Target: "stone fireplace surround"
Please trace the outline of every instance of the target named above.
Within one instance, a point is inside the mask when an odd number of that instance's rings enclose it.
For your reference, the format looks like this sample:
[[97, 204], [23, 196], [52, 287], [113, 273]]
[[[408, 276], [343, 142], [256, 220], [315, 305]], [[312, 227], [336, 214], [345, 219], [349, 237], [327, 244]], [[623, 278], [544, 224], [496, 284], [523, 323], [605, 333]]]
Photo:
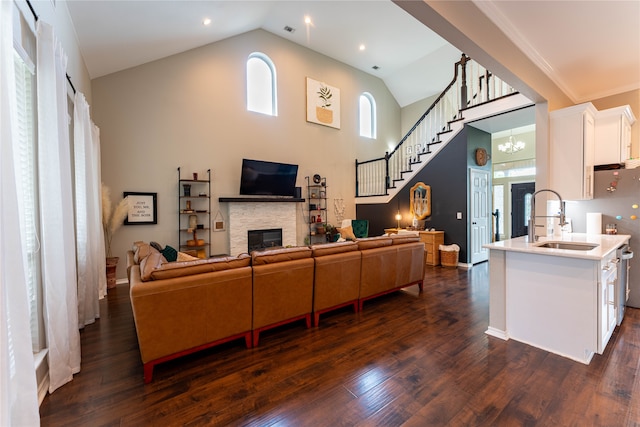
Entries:
[[229, 255], [234, 256], [247, 252], [248, 244], [248, 230], [282, 229], [282, 246], [296, 246], [297, 225], [296, 204], [305, 200], [300, 198], [257, 198], [239, 197], [235, 198], [221, 197], [218, 202], [228, 204], [229, 244]]

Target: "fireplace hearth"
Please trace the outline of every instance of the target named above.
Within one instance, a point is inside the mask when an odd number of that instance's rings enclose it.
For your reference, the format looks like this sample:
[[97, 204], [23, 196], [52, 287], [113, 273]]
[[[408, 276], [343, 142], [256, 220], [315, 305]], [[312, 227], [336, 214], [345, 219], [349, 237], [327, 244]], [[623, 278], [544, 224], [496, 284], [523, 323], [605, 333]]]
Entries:
[[282, 231], [281, 227], [276, 229], [250, 230], [247, 231], [248, 239], [248, 252], [282, 246]]

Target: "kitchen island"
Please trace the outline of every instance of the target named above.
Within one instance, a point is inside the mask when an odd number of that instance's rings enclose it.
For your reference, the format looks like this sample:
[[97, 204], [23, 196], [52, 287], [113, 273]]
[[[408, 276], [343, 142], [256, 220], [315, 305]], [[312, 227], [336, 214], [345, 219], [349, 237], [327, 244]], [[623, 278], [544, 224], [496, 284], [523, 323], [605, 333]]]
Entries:
[[506, 340], [513, 339], [583, 363], [588, 364], [595, 353], [602, 353], [615, 327], [616, 263], [616, 250], [631, 239], [629, 235], [596, 235], [577, 233], [566, 233], [561, 237], [542, 237], [536, 242], [529, 242], [527, 236], [484, 245], [489, 251], [490, 297], [490, 316], [487, 334]]

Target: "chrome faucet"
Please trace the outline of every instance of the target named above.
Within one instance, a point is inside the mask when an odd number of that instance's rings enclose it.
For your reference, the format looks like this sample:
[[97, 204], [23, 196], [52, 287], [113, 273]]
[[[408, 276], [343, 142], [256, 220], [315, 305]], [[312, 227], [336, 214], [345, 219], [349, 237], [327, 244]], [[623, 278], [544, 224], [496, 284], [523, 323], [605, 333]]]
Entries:
[[[559, 193], [553, 190], [549, 189], [542, 189], [533, 193], [530, 203], [530, 216], [528, 224], [528, 241], [533, 242], [537, 241], [539, 236], [535, 234], [535, 227], [544, 227], [544, 225], [536, 225], [535, 221], [536, 217], [553, 218], [559, 217], [559, 224], [562, 228], [562, 226], [566, 225], [565, 216], [565, 205]], [[559, 216], [536, 216], [535, 211], [535, 196], [541, 192], [550, 192], [556, 195], [560, 202], [560, 212]]]

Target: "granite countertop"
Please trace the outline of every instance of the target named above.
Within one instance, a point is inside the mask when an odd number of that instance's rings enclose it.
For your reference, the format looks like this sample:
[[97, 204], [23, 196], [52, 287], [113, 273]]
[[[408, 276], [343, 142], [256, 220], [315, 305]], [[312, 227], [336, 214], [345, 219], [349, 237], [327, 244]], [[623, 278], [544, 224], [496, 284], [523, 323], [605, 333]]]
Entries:
[[[492, 250], [498, 250], [528, 253], [542, 255], [548, 255], [564, 257], [597, 260], [601, 260], [622, 245], [628, 242], [631, 237], [630, 235], [605, 235], [578, 233], [563, 233], [563, 236], [558, 236], [540, 237], [537, 242], [530, 243], [527, 236], [501, 241], [483, 245], [483, 247]], [[546, 242], [568, 242], [589, 243], [598, 244], [596, 248], [589, 250], [577, 250], [546, 248], [536, 246]]]

